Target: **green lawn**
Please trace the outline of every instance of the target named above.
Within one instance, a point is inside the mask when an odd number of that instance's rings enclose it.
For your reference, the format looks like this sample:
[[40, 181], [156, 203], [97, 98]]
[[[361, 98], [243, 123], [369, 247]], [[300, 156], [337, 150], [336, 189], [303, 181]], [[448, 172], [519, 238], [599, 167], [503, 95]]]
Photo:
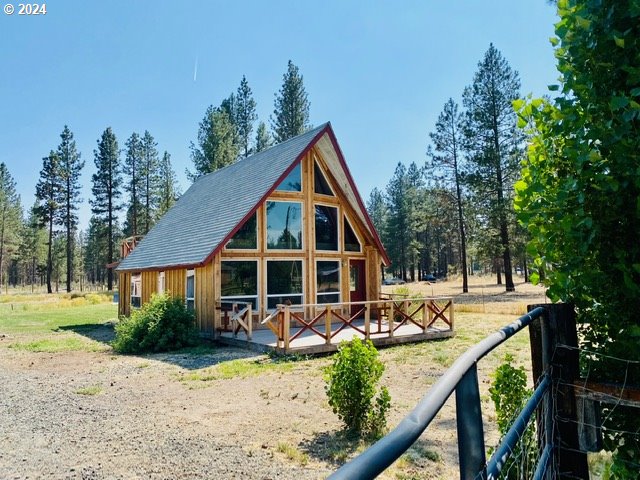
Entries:
[[117, 318], [117, 305], [110, 303], [101, 303], [92, 305], [66, 306], [52, 305], [50, 309], [29, 308], [30, 304], [23, 304], [11, 310], [5, 304], [0, 311], [0, 332], [9, 334], [16, 333], [46, 333], [66, 327], [72, 327], [82, 325], [98, 325]]

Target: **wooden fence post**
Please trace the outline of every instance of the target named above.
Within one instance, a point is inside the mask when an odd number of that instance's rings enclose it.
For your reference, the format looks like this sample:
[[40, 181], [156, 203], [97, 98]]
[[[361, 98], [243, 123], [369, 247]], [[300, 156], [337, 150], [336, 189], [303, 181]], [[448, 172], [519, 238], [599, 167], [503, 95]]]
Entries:
[[331, 305], [327, 305], [326, 309], [325, 320], [325, 337], [326, 337], [325, 341], [326, 345], [330, 345], [331, 343], [332, 325], [332, 307]]
[[250, 341], [252, 338], [253, 316], [252, 318], [252, 304], [247, 305], [247, 314], [246, 312], [247, 318], [247, 329], [248, 327], [247, 335], [247, 339]]
[[[549, 369], [552, 381], [545, 419], [539, 418], [539, 424], [544, 423], [544, 442], [553, 442], [554, 448], [552, 465], [556, 468], [551, 477], [562, 479], [589, 479], [589, 474], [586, 453], [581, 452], [578, 433], [577, 402], [573, 387], [574, 380], [579, 379], [579, 356], [574, 306], [569, 304], [528, 305], [528, 312], [541, 305], [545, 310], [544, 317], [533, 322], [529, 327], [531, 348], [533, 377], [534, 383]], [[539, 441], [543, 434], [539, 429]]]
[[284, 353], [288, 353], [290, 341], [290, 306], [285, 304], [284, 308], [283, 329], [283, 343]]

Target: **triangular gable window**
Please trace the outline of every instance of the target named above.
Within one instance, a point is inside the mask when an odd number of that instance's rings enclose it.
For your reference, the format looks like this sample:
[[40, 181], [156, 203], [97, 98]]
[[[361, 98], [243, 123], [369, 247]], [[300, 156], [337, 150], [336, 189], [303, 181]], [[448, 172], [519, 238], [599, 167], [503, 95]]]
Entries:
[[302, 183], [301, 180], [301, 167], [299, 162], [291, 171], [283, 181], [277, 186], [276, 191], [287, 191], [300, 192]]
[[344, 217], [344, 223], [343, 221], [344, 231], [344, 250], [351, 252], [361, 252], [361, 245], [359, 240], [346, 217]]
[[325, 195], [334, 196], [334, 194], [322, 171], [316, 162], [314, 162], [314, 189], [315, 193]]

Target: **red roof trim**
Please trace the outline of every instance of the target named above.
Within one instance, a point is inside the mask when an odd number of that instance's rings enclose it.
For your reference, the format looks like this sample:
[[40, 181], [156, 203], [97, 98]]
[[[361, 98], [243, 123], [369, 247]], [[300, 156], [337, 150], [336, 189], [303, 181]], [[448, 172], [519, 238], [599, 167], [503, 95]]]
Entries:
[[382, 255], [385, 266], [389, 266], [391, 262], [387, 254], [370, 217], [366, 209], [354, 182], [334, 133], [329, 124], [327, 130], [329, 137], [336, 152], [341, 165], [346, 175], [346, 177], [356, 197], [356, 200], [364, 216], [377, 247]]
[[330, 124], [327, 124], [327, 126], [318, 132], [314, 138], [309, 142], [305, 148], [276, 181], [273, 185], [241, 221], [237, 225], [219, 244], [205, 259], [200, 265], [208, 264], [224, 247], [238, 231], [242, 226], [257, 210], [268, 198], [276, 189], [277, 187], [301, 161], [326, 131], [331, 131]]

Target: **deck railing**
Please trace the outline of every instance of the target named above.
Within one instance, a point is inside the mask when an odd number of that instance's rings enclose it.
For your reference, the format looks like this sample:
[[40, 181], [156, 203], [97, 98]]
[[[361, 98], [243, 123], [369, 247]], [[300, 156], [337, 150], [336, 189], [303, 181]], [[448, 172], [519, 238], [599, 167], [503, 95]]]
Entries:
[[351, 329], [369, 340], [372, 336], [394, 338], [401, 326], [414, 325], [419, 328], [419, 332], [425, 334], [436, 329], [445, 330], [454, 330], [454, 306], [452, 298], [408, 298], [388, 297], [380, 300], [356, 302], [343, 302], [327, 304], [278, 305], [261, 323], [272, 331], [277, 336], [277, 347], [285, 352], [295, 347], [304, 336], [310, 334], [320, 338], [329, 346], [339, 333], [346, 329]]

